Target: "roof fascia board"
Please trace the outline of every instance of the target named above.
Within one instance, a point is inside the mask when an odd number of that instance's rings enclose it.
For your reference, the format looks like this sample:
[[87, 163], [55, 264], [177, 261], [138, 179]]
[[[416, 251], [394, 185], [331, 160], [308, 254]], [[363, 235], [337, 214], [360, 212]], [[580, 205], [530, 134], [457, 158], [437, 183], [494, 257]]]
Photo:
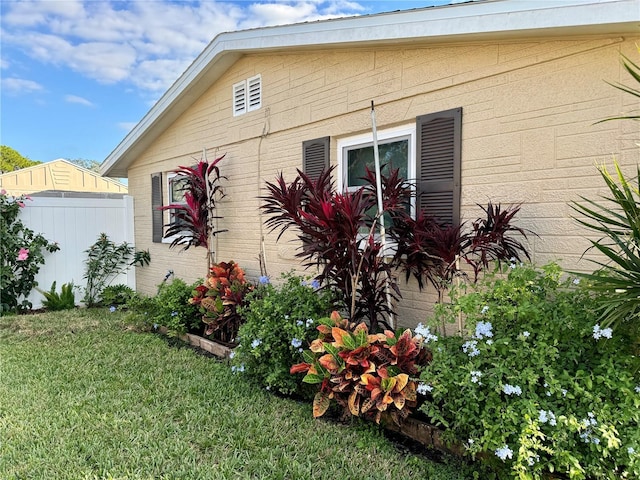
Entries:
[[483, 2], [458, 4], [358, 17], [352, 17], [289, 25], [253, 29], [219, 34], [213, 40], [104, 161], [101, 167], [101, 174], [126, 178], [128, 167], [133, 160], [244, 53], [300, 48], [319, 48], [331, 46], [356, 47], [384, 43], [452, 41], [523, 36], [528, 34], [543, 35], [639, 32], [640, 28], [640, 0], [556, 0], [549, 2], [534, 0], [491, 0]]

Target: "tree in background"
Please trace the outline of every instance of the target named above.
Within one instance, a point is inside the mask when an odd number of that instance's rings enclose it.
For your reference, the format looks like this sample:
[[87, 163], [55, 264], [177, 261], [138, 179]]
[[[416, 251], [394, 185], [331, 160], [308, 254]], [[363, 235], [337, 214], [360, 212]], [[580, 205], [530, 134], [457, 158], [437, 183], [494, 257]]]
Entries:
[[99, 161], [81, 158], [71, 159], [69, 161], [74, 164], [78, 166], [86, 169], [100, 175], [100, 167], [101, 163]]
[[33, 166], [42, 162], [30, 160], [28, 157], [25, 157], [12, 148], [1, 144], [0, 149], [0, 172], [2, 173], [9, 172]]

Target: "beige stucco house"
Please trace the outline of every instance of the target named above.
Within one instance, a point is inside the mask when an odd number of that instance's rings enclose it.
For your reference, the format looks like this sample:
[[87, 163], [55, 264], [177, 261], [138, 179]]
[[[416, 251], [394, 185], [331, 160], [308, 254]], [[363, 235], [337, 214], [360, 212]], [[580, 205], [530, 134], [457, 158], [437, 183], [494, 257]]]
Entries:
[[[523, 203], [517, 223], [538, 233], [527, 243], [537, 265], [556, 259], [567, 268], [590, 268], [580, 257], [588, 244], [585, 231], [574, 222], [568, 203], [582, 195], [593, 198], [605, 191], [594, 165], [616, 158], [628, 171], [640, 161], [638, 122], [595, 122], [639, 107], [638, 102], [605, 82], [633, 82], [620, 63], [621, 54], [637, 60], [640, 41], [640, 0], [577, 0], [535, 1], [496, 0], [225, 33], [219, 34], [106, 159], [101, 170], [108, 176], [128, 177], [130, 193], [135, 199], [135, 247], [151, 250], [152, 264], [137, 273], [138, 290], [152, 294], [168, 268], [189, 282], [206, 274], [204, 249], [179, 252], [154, 235], [152, 181], [166, 203], [170, 194], [170, 170], [200, 158], [204, 148], [209, 158], [226, 153], [221, 165], [226, 196], [219, 204], [219, 228], [229, 229], [216, 239], [217, 261], [233, 259], [257, 278], [262, 237], [270, 276], [300, 266], [294, 255], [298, 244], [285, 237], [279, 241], [263, 227], [258, 198], [265, 183], [284, 170], [285, 178], [294, 179], [296, 169], [312, 169], [326, 162], [336, 167], [336, 183], [342, 190], [352, 184], [348, 174], [349, 155], [371, 143], [371, 102], [375, 101], [379, 142], [401, 147], [408, 178], [415, 179], [428, 207], [451, 219], [472, 220], [479, 215], [478, 202]], [[423, 319], [434, 298], [408, 284], [399, 308], [399, 323], [409, 325]]]
[[59, 159], [44, 163], [30, 167], [6, 173], [0, 174], [0, 187], [5, 190], [11, 195], [17, 196], [42, 192], [74, 192], [120, 194], [127, 194], [128, 189], [126, 185], [114, 179], [103, 177], [94, 172], [74, 164], [64, 159]]

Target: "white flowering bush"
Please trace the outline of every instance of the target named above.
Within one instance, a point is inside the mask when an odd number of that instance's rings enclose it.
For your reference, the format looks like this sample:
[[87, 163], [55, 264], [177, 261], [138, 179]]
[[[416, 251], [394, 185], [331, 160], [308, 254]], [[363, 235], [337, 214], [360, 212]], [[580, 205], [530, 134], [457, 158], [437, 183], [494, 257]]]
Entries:
[[240, 308], [240, 313], [246, 320], [239, 330], [239, 342], [232, 355], [232, 370], [236, 373], [241, 373], [265, 388], [285, 394], [305, 394], [301, 378], [290, 374], [291, 366], [303, 360], [302, 352], [317, 336], [317, 320], [328, 315], [333, 307], [333, 296], [316, 281], [306, 280], [290, 273], [282, 276], [282, 285], [277, 287], [271, 284], [267, 277], [261, 277], [258, 285], [254, 291], [248, 294], [246, 306]]
[[448, 439], [463, 443], [469, 455], [484, 458], [498, 478], [512, 477], [526, 479], [541, 478], [550, 472], [574, 478], [640, 478], [640, 392], [639, 361], [633, 349], [637, 347], [637, 340], [598, 325], [595, 301], [587, 291], [570, 281], [560, 282], [560, 268], [549, 264], [540, 271], [527, 266], [510, 269], [507, 278], [489, 277], [483, 285], [466, 294], [453, 291], [453, 304], [440, 306], [433, 323], [438, 324], [443, 320], [456, 321], [459, 314], [465, 316], [467, 336], [440, 338], [432, 344], [433, 359], [420, 376], [429, 394], [421, 409], [431, 420], [445, 429]]

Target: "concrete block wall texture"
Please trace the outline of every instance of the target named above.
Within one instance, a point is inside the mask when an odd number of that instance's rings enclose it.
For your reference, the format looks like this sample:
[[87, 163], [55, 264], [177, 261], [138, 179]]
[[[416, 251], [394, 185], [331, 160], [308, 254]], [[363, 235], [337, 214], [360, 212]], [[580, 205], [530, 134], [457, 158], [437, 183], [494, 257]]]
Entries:
[[[302, 166], [301, 141], [326, 136], [331, 136], [331, 164], [337, 165], [337, 140], [370, 131], [370, 102], [375, 100], [378, 131], [401, 125], [413, 125], [416, 116], [462, 106], [462, 218], [473, 221], [482, 212], [476, 203], [523, 204], [516, 223], [537, 233], [527, 241], [534, 262], [539, 265], [556, 260], [567, 269], [589, 270], [592, 266], [581, 257], [591, 235], [575, 223], [569, 203], [582, 195], [594, 199], [606, 191], [594, 164], [620, 162], [630, 174], [640, 159], [638, 126], [630, 122], [593, 123], [638, 107], [638, 102], [604, 82], [632, 82], [621, 66], [620, 53], [635, 59], [637, 39], [600, 36], [486, 43], [395, 46], [381, 48], [253, 54], [241, 58], [134, 162], [129, 171], [129, 188], [136, 201], [136, 247], [151, 250], [152, 264], [138, 271], [138, 290], [152, 294], [168, 268], [189, 282], [207, 274], [204, 248], [182, 252], [151, 242], [151, 173], [168, 171], [199, 158], [204, 147], [209, 158], [226, 153], [219, 167], [228, 180], [224, 182], [226, 197], [218, 204], [219, 227], [229, 229], [216, 239], [217, 260], [237, 260], [254, 279], [260, 274], [258, 256], [263, 236], [269, 274], [274, 278], [286, 270], [304, 271], [295, 256], [297, 245], [294, 233], [288, 233], [279, 241], [263, 227], [259, 207], [265, 181], [273, 181], [280, 171], [290, 180]], [[435, 300], [434, 291], [419, 292], [414, 281], [403, 284], [404, 297], [399, 307], [400, 324], [412, 326], [425, 319]], [[232, 84], [258, 74], [262, 76], [262, 109], [232, 117]]]

